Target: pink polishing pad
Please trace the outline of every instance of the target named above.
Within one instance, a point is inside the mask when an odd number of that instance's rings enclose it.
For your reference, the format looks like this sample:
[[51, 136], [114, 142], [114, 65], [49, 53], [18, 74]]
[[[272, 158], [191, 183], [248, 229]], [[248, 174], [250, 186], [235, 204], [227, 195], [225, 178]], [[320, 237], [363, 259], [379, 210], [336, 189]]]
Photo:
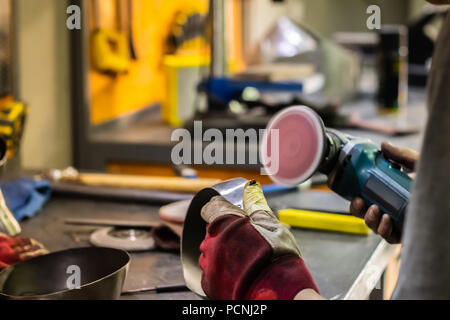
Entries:
[[265, 132], [260, 150], [261, 154], [261, 159], [263, 163], [267, 174], [269, 174], [274, 182], [282, 185], [293, 186], [297, 185], [308, 179], [314, 174], [321, 162], [323, 156], [325, 135], [322, 121], [318, 115], [308, 107], [302, 106], [295, 106], [286, 109], [275, 115], [269, 123]]

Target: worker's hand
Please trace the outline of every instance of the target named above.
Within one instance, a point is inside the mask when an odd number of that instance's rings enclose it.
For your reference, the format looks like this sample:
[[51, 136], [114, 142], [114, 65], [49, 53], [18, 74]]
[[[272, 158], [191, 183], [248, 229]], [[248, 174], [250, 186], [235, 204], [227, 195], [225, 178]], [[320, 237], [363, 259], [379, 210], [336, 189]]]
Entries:
[[200, 247], [202, 252], [199, 262], [202, 272], [202, 287], [206, 295], [212, 299], [279, 299], [288, 300], [292, 299], [299, 293], [307, 289], [319, 292], [301, 257], [299, 249], [293, 236], [287, 228], [275, 216], [269, 207], [259, 184], [250, 181], [245, 187], [243, 197], [244, 208], [242, 209], [226, 201], [223, 197], [217, 196], [204, 206], [201, 213], [203, 219], [208, 223], [206, 236]]
[[[368, 209], [363, 199], [358, 197], [353, 199], [350, 205], [350, 213], [353, 215], [364, 219], [368, 227], [370, 227], [375, 233], [381, 235], [388, 243], [399, 243], [401, 239], [397, 234], [393, 233], [393, 227], [391, 219], [387, 214], [382, 214], [377, 206], [372, 204]], [[382, 151], [385, 157], [398, 163], [408, 170], [414, 171], [419, 155], [418, 153], [410, 149], [397, 147], [387, 142], [383, 142], [381, 146]]]
[[20, 236], [10, 237], [4, 234], [0, 234], [0, 270], [14, 264], [19, 262], [25, 260], [48, 253], [42, 244], [32, 239]]

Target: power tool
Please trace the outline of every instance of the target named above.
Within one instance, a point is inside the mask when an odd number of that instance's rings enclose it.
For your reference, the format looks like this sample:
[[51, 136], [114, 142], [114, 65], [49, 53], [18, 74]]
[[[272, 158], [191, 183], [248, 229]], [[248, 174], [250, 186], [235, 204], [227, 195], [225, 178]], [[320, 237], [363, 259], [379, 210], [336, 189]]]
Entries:
[[94, 29], [91, 39], [91, 61], [92, 65], [98, 72], [109, 75], [114, 76], [118, 74], [127, 74], [130, 68], [131, 62], [130, 44], [126, 30], [123, 17], [120, 16], [122, 12], [120, 4], [120, 1], [116, 1], [116, 16], [120, 30], [116, 30], [106, 29], [102, 27], [101, 18], [100, 0], [94, 0], [92, 2]]
[[386, 158], [378, 145], [369, 140], [350, 136], [336, 130], [325, 128], [321, 118], [310, 108], [303, 106], [294, 106], [283, 110], [275, 115], [269, 123], [264, 134], [260, 150], [261, 159], [266, 171], [275, 183], [291, 186], [301, 184], [317, 172], [327, 175], [329, 188], [347, 200], [351, 200], [355, 197], [361, 197], [368, 206], [375, 204], [380, 208], [381, 212], [389, 215], [393, 223], [393, 231], [400, 236], [409, 200], [412, 180], [399, 164]]

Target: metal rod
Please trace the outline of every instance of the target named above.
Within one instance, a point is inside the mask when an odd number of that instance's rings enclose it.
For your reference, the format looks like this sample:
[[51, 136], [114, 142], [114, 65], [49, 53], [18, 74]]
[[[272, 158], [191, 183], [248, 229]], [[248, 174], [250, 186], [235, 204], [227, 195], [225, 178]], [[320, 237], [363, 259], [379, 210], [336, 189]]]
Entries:
[[210, 0], [210, 5], [211, 25], [212, 29], [211, 36], [211, 52], [210, 75], [212, 77], [221, 77], [225, 75], [226, 69], [226, 59], [225, 54], [226, 50], [225, 41], [225, 13], [224, 0]]
[[182, 284], [182, 285], [162, 286], [153, 287], [127, 290], [122, 292], [122, 295], [150, 292], [163, 293], [178, 292], [191, 291], [185, 286], [187, 285]]

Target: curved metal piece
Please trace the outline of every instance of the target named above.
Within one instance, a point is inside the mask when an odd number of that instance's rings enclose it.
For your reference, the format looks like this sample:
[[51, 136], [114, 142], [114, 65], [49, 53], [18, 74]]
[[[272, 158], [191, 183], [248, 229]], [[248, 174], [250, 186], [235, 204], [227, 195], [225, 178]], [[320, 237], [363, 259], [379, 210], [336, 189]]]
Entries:
[[[30, 259], [11, 266], [0, 272], [0, 299], [29, 300], [57, 300], [64, 299], [85, 300], [98, 299], [105, 300], [116, 299], [120, 297], [130, 261], [130, 257], [128, 253], [122, 250], [107, 248], [88, 248], [77, 248], [60, 251]], [[79, 267], [80, 275], [80, 289], [68, 289], [69, 278], [73, 275], [68, 271], [70, 266]]]
[[200, 214], [202, 207], [214, 196], [220, 195], [233, 204], [243, 208], [243, 190], [248, 180], [243, 178], [236, 178], [218, 184], [210, 188], [204, 189], [197, 193], [191, 202], [186, 217], [182, 235], [181, 256], [184, 278], [188, 288], [200, 296], [206, 296], [201, 286], [201, 270], [198, 264], [200, 253], [200, 245], [206, 234], [206, 223], [202, 218]]

